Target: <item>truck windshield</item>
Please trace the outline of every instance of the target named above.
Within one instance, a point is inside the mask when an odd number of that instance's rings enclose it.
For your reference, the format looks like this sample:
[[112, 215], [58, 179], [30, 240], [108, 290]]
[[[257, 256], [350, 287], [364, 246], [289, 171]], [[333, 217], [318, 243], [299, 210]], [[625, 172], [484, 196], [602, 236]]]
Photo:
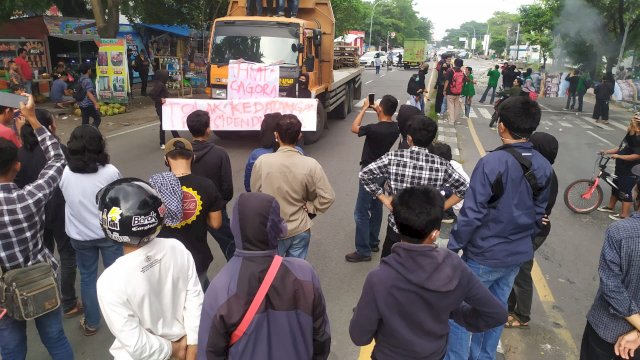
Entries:
[[297, 45], [299, 41], [295, 38], [291, 38], [267, 36], [215, 36], [211, 54], [211, 63], [219, 65], [228, 64], [230, 60], [243, 59], [251, 62], [269, 64], [284, 64], [297, 65], [298, 53], [292, 51], [292, 44]]

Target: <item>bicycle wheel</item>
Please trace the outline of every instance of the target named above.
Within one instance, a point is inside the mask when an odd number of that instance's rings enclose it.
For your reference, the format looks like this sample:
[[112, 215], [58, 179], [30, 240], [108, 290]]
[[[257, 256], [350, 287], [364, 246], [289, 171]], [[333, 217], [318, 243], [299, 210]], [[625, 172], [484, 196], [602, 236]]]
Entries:
[[599, 185], [596, 187], [589, 197], [582, 197], [593, 185], [593, 180], [589, 179], [583, 179], [581, 180], [577, 180], [568, 185], [564, 193], [564, 200], [567, 207], [572, 211], [576, 213], [583, 214], [589, 213], [597, 209], [603, 201], [603, 191]]

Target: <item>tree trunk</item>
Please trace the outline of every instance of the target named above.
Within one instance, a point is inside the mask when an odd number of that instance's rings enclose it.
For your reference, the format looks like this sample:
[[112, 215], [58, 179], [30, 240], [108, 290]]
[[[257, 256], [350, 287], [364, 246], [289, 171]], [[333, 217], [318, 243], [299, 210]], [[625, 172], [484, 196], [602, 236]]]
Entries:
[[92, 9], [96, 22], [96, 26], [98, 33], [101, 38], [116, 38], [119, 28], [119, 10], [120, 0], [107, 0], [107, 9], [104, 8], [102, 0], [91, 0]]

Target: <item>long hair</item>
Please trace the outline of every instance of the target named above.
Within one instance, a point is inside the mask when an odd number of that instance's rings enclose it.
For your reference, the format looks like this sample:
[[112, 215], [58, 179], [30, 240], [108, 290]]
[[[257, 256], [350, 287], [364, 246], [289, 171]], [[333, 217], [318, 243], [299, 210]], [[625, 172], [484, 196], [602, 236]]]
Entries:
[[631, 135], [639, 135], [640, 133], [640, 112], [635, 112], [630, 122], [627, 132]]
[[103, 166], [109, 163], [109, 156], [105, 150], [106, 146], [105, 141], [98, 129], [90, 125], [81, 125], [74, 129], [67, 144], [69, 152], [68, 165], [69, 169], [76, 173], [97, 173], [99, 166]]
[[[24, 148], [30, 152], [33, 152], [35, 148], [39, 146], [39, 142], [34, 130], [33, 129], [30, 124], [27, 123], [22, 127], [20, 135]], [[49, 131], [49, 129], [53, 122], [52, 115], [48, 110], [42, 109], [36, 109], [36, 117], [39, 122], [43, 127]]]

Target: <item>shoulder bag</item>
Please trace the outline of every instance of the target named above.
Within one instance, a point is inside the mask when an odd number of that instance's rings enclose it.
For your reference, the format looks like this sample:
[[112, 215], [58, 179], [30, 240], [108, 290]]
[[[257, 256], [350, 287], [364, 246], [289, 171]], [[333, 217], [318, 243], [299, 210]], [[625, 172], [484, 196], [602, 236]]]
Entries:
[[36, 318], [57, 309], [60, 305], [60, 296], [59, 289], [53, 269], [51, 265], [47, 263], [41, 263], [8, 271], [3, 274], [0, 270], [0, 305], [6, 309], [9, 316], [17, 320], [28, 320]]

